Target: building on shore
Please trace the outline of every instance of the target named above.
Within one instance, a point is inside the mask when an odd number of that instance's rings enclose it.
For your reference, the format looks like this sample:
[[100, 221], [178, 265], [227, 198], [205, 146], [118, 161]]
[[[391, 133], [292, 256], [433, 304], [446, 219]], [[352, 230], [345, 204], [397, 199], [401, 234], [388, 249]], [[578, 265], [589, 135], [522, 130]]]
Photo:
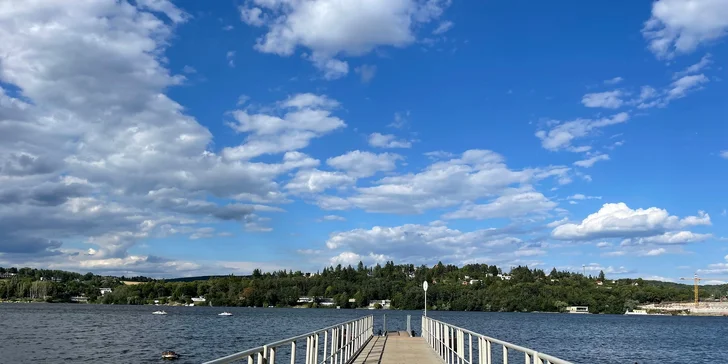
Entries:
[[566, 307], [566, 312], [568, 313], [583, 314], [587, 314], [589, 313], [588, 306], [570, 306]]

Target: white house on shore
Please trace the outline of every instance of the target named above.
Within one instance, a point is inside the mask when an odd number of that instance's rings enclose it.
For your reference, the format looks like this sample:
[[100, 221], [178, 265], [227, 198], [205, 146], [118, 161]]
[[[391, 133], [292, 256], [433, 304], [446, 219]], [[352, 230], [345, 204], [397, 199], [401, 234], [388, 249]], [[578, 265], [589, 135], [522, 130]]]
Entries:
[[566, 312], [570, 313], [581, 314], [587, 314], [589, 313], [588, 306], [570, 306], [566, 307]]
[[112, 289], [110, 288], [100, 288], [100, 293], [102, 296], [108, 293], [112, 293]]
[[205, 300], [204, 296], [199, 296], [201, 297], [192, 297], [191, 299], [193, 303], [202, 303], [206, 302], [206, 298]]

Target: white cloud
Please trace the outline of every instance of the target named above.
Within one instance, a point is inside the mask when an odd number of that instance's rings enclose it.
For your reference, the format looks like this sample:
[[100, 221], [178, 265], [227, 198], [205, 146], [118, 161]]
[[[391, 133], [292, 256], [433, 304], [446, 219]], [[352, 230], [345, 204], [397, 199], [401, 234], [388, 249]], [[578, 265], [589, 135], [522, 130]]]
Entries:
[[694, 74], [692, 75], [685, 75], [674, 81], [670, 85], [659, 91], [650, 86], [643, 86], [639, 97], [629, 102], [632, 105], [636, 105], [640, 109], [645, 109], [657, 107], [661, 108], [665, 107], [674, 100], [682, 98], [693, 92], [703, 89], [703, 85], [711, 81], [703, 74]]
[[226, 58], [230, 67], [235, 67], [234, 59], [236, 51], [228, 51], [226, 54]]
[[675, 280], [671, 278], [660, 276], [655, 275], [651, 275], [649, 276], [641, 277], [645, 280], [657, 281], [668, 282], [675, 282]]
[[410, 141], [404, 140], [397, 140], [395, 136], [390, 134], [372, 133], [369, 137], [368, 141], [370, 145], [374, 147], [385, 148], [410, 148], [412, 144]]
[[424, 225], [409, 224], [400, 226], [391, 227], [375, 226], [370, 229], [356, 229], [344, 232], [332, 233], [326, 243], [328, 250], [340, 250], [353, 257], [352, 253], [362, 257], [372, 254], [385, 256], [398, 261], [405, 261], [413, 263], [431, 264], [437, 261], [460, 263], [471, 260], [475, 257], [485, 256], [489, 258], [478, 259], [482, 262], [491, 262], [495, 260], [512, 260], [517, 258], [516, 251], [520, 251], [520, 256], [532, 256], [541, 254], [537, 247], [528, 245], [519, 239], [508, 236], [503, 229], [488, 229], [464, 232], [441, 225]]
[[403, 128], [408, 123], [410, 115], [410, 111], [405, 111], [407, 112], [396, 112], [394, 115], [394, 120], [392, 123], [388, 124], [388, 127], [391, 127], [399, 129]]
[[624, 256], [628, 253], [627, 252], [623, 250], [619, 250], [617, 251], [613, 251], [607, 252], [600, 254], [601, 256], [610, 257], [615, 257]]
[[355, 178], [339, 172], [331, 172], [314, 169], [312, 170], [302, 170], [298, 171], [292, 180], [286, 184], [285, 188], [292, 193], [297, 194], [311, 194], [320, 193], [330, 188], [350, 185], [354, 184], [356, 180]]
[[553, 228], [564, 224], [568, 222], [570, 220], [566, 217], [559, 220], [554, 221], [547, 224], [546, 227], [551, 228]]
[[195, 68], [188, 65], [185, 65], [182, 70], [183, 72], [188, 74], [192, 74], [197, 72]]
[[666, 253], [667, 252], [666, 249], [662, 248], [658, 248], [656, 249], [652, 249], [645, 252], [641, 255], [648, 256], [658, 256]]
[[632, 271], [623, 266], [616, 267], [610, 266], [604, 267], [603, 265], [596, 263], [590, 263], [583, 266], [573, 267], [561, 267], [560, 270], [566, 270], [581, 273], [586, 270], [587, 274], [597, 273], [602, 271], [606, 274], [614, 274], [618, 275], [623, 274], [632, 273]]
[[356, 73], [360, 75], [362, 84], [363, 83], [369, 83], [374, 77], [378, 68], [374, 65], [367, 65], [365, 64], [355, 69]]
[[672, 83], [670, 88], [667, 91], [667, 99], [670, 100], [681, 98], [687, 95], [687, 93], [695, 91], [701, 88], [702, 84], [709, 82], [709, 80], [703, 73], [698, 75], [694, 75], [684, 76], [678, 79]]
[[652, 13], [650, 19], [646, 22], [642, 32], [649, 44], [649, 48], [659, 58], [671, 58], [679, 54], [691, 53], [700, 46], [709, 44], [725, 36], [728, 31], [728, 0], [709, 0], [697, 1], [675, 0], [657, 0], [652, 5]]
[[724, 256], [725, 262], [721, 263], [709, 264], [707, 269], [699, 269], [697, 270], [697, 274], [723, 274], [728, 273], [728, 255]]
[[[199, 264], [128, 253], [140, 240], [182, 234], [200, 238], [209, 235], [213, 224], [219, 221], [234, 221], [245, 227], [266, 221], [266, 217], [256, 215], [275, 211], [275, 207], [259, 204], [286, 201], [279, 189], [279, 178], [299, 167], [312, 168], [318, 161], [294, 153], [262, 164], [227, 159], [208, 149], [213, 143], [212, 134], [165, 94], [167, 89], [183, 83], [185, 77], [171, 74], [164, 55], [176, 23], [184, 22], [189, 16], [166, 0], [127, 2], [112, 1], [50, 2], [25, 2], [0, 5], [0, 54], [5, 54], [0, 68], [2, 116], [0, 141], [0, 254], [4, 263], [112, 272], [181, 273], [207, 268]], [[81, 254], [64, 246], [66, 240], [88, 244]], [[16, 88], [26, 102], [5, 93], [6, 84]], [[292, 127], [285, 127], [265, 137], [287, 133]], [[304, 130], [318, 136], [318, 125]], [[263, 126], [250, 129], [257, 138]], [[301, 120], [283, 119], [299, 126]], [[254, 201], [258, 206], [234, 202]]]
[[673, 75], [673, 79], [677, 79], [685, 76], [698, 73], [713, 63], [712, 59], [712, 55], [708, 53], [704, 56], [703, 56], [699, 62], [688, 67], [684, 71], [677, 72]]
[[230, 31], [234, 29], [234, 26], [230, 25], [227, 25], [223, 27], [223, 30], [228, 31]]
[[477, 204], [467, 203], [463, 205], [457, 210], [443, 215], [443, 219], [474, 219], [479, 220], [497, 218], [510, 218], [524, 216], [532, 214], [542, 214], [546, 213], [558, 205], [546, 197], [542, 194], [530, 188], [522, 188], [520, 189], [513, 189], [505, 191], [501, 196], [486, 204]]
[[438, 26], [432, 33], [433, 34], [437, 35], [442, 34], [450, 30], [454, 25], [455, 24], [451, 21], [442, 21]]
[[575, 162], [573, 164], [580, 167], [589, 168], [593, 166], [596, 163], [600, 161], [606, 161], [610, 159], [608, 154], [596, 154], [591, 157], [586, 159]]
[[577, 139], [586, 137], [601, 128], [608, 126], [626, 122], [629, 118], [629, 114], [622, 112], [609, 117], [594, 120], [592, 119], [578, 119], [566, 122], [552, 121], [547, 124], [551, 125], [556, 125], [550, 130], [539, 130], [535, 135], [541, 140], [543, 148], [554, 151], [567, 148], [571, 146], [571, 142]]
[[299, 47], [307, 49], [311, 52], [310, 59], [331, 78], [337, 78], [348, 72], [348, 64], [335, 58], [341, 56], [361, 56], [380, 46], [404, 47], [414, 42], [416, 28], [440, 17], [446, 7], [450, 5], [450, 0], [373, 0], [365, 2], [358, 1], [320, 0], [301, 1], [279, 0], [252, 0], [240, 9], [242, 20], [252, 26], [265, 27], [267, 32], [256, 41], [255, 49], [261, 52], [289, 56]]
[[610, 247], [611, 245], [611, 243], [607, 242], [600, 242], [595, 245], [599, 248], [603, 248]]
[[343, 252], [331, 258], [330, 259], [329, 263], [333, 266], [340, 264], [343, 266], [355, 266], [361, 261], [364, 265], [371, 266], [377, 264], [383, 264], [391, 259], [384, 255], [371, 253], [363, 256], [359, 254], [351, 252]]
[[552, 177], [560, 178], [568, 173], [570, 169], [560, 166], [514, 171], [507, 168], [501, 155], [487, 150], [468, 150], [459, 157], [444, 161], [437, 161], [420, 172], [386, 177], [374, 182], [368, 187], [357, 187], [353, 196], [322, 199], [318, 203], [321, 208], [347, 208], [356, 207], [372, 212], [405, 213], [421, 213], [430, 209], [459, 205], [464, 201], [473, 201], [486, 197], [495, 198], [512, 187]]
[[322, 219], [326, 221], [345, 221], [347, 220], [343, 217], [338, 215], [327, 215], [322, 218]]
[[625, 103], [622, 99], [623, 93], [619, 90], [606, 92], [585, 94], [582, 99], [582, 104], [587, 107], [594, 108], [604, 108], [615, 109], [620, 107]]
[[600, 200], [603, 198], [600, 196], [587, 196], [583, 194], [575, 194], [566, 198], [568, 199], [566, 200], [585, 200], [596, 199]]
[[728, 150], [724, 150], [720, 152], [720, 156], [725, 159], [728, 159]]
[[599, 211], [590, 215], [579, 224], [566, 224], [556, 227], [552, 232], [552, 237], [561, 240], [589, 240], [603, 238], [641, 238], [654, 237], [664, 233], [669, 230], [674, 230], [691, 226], [704, 225], [710, 225], [710, 219], [709, 215], [701, 211], [698, 216], [689, 216], [682, 219], [669, 215], [666, 210], [653, 207], [646, 209], [630, 209], [625, 203], [607, 203]]
[[621, 77], [615, 77], [615, 78], [607, 80], [604, 81], [604, 84], [609, 85], [613, 85], [621, 83], [624, 79]]
[[712, 237], [712, 234], [700, 234], [687, 231], [677, 231], [675, 232], [668, 232], [658, 235], [640, 238], [629, 239], [622, 242], [622, 246], [630, 245], [653, 244], [665, 244], [669, 245], [674, 244], [681, 244], [694, 243], [704, 241]]
[[333, 110], [339, 106], [338, 102], [323, 95], [306, 93], [295, 95], [277, 104], [283, 115], [279, 116], [271, 113], [251, 113], [247, 110], [236, 110], [231, 113], [237, 122], [228, 124], [238, 132], [247, 134], [245, 143], [236, 147], [228, 147], [223, 150], [223, 155], [230, 160], [245, 160], [268, 154], [276, 154], [288, 151], [293, 151], [307, 147], [312, 139], [319, 137], [346, 126], [343, 120], [332, 115]]
[[344, 171], [349, 175], [358, 178], [369, 177], [379, 172], [393, 171], [396, 167], [396, 161], [403, 159], [400, 155], [389, 153], [374, 154], [374, 153], [355, 150], [340, 156], [330, 158], [325, 162], [332, 167]]

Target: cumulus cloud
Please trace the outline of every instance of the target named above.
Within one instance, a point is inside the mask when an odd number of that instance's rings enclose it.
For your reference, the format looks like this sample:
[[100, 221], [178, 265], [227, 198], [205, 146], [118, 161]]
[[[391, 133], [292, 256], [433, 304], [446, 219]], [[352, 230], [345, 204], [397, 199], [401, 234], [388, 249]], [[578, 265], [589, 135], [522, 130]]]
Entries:
[[240, 9], [242, 21], [252, 26], [265, 28], [267, 32], [256, 41], [255, 49], [261, 52], [276, 54], [282, 56], [291, 56], [299, 47], [310, 51], [309, 59], [331, 79], [340, 77], [348, 73], [348, 63], [335, 58], [343, 56], [361, 56], [380, 46], [404, 47], [414, 42], [416, 38], [415, 32], [418, 27], [439, 18], [444, 11], [450, 4], [450, 0], [379, 0], [363, 2], [359, 1], [318, 0], [304, 1], [276, 0], [249, 0]]
[[361, 262], [364, 264], [369, 266], [377, 264], [383, 264], [390, 260], [391, 258], [381, 254], [370, 253], [366, 255], [361, 255], [356, 253], [350, 252], [343, 252], [329, 259], [330, 265], [335, 266], [339, 264], [343, 266], [347, 266], [349, 265], [354, 266]]
[[331, 99], [324, 95], [317, 95], [308, 93], [294, 95], [278, 103], [275, 108], [283, 115], [279, 116], [274, 113], [251, 113], [248, 109], [232, 111], [235, 122], [228, 124], [236, 131], [247, 135], [244, 143], [238, 146], [225, 148], [222, 155], [229, 160], [246, 160], [267, 154], [277, 154], [289, 151], [294, 151], [307, 147], [312, 139], [319, 137], [346, 126], [345, 121], [331, 114], [340, 104], [335, 100]]
[[649, 48], [659, 59], [672, 59], [675, 55], [691, 53], [700, 46], [706, 45], [723, 37], [728, 33], [728, 0], [687, 1], [683, 0], [657, 0], [652, 5], [652, 11], [650, 19], [646, 21], [642, 33], [649, 44]]
[[629, 114], [624, 112], [608, 117], [597, 119], [578, 119], [566, 122], [555, 121], [551, 121], [546, 124], [551, 128], [544, 130], [540, 130], [535, 134], [541, 141], [542, 145], [545, 149], [554, 151], [569, 148], [574, 140], [586, 137], [597, 131], [598, 129], [609, 126], [626, 122], [629, 118]]
[[712, 224], [709, 215], [701, 211], [697, 216], [689, 216], [681, 219], [676, 216], [669, 215], [666, 210], [653, 207], [646, 209], [639, 209], [633, 210], [623, 203], [607, 203], [599, 211], [590, 215], [578, 224], [570, 223], [555, 227], [551, 234], [553, 238], [561, 240], [589, 240], [605, 238], [647, 238], [660, 239], [656, 237], [670, 231], [693, 226]]
[[370, 146], [381, 148], [410, 148], [412, 144], [410, 141], [404, 140], [397, 140], [395, 136], [391, 134], [371, 133], [368, 140]]
[[333, 168], [341, 170], [345, 172], [349, 175], [358, 178], [369, 177], [379, 172], [393, 171], [396, 167], [396, 161], [403, 159], [400, 155], [389, 153], [374, 154], [374, 153], [356, 150], [347, 153], [343, 155], [327, 159], [326, 163]]
[[728, 150], [724, 150], [720, 152], [720, 156], [725, 159], [728, 159]]
[[619, 90], [605, 92], [585, 94], [582, 99], [582, 104], [587, 107], [594, 108], [604, 108], [615, 109], [620, 107], [625, 103], [622, 99], [623, 93]]
[[443, 161], [436, 161], [418, 173], [411, 173], [385, 177], [366, 187], [357, 187], [350, 196], [321, 197], [317, 202], [319, 206], [325, 209], [343, 209], [355, 207], [371, 212], [404, 213], [421, 213], [430, 209], [454, 206], [466, 201], [475, 201], [481, 198], [500, 196], [510, 188], [553, 177], [561, 178], [569, 172], [568, 168], [557, 166], [542, 168], [531, 168], [518, 171], [510, 170], [506, 165], [502, 156], [494, 152], [486, 150], [468, 150], [458, 157]]
[[[202, 224], [233, 220], [245, 227], [266, 220], [257, 214], [273, 212], [273, 207], [255, 204], [285, 201], [276, 179], [300, 167], [310, 168], [317, 160], [288, 153], [281, 162], [254, 163], [238, 158], [225, 158], [210, 149], [213, 135], [185, 112], [183, 107], [165, 95], [165, 90], [185, 81], [183, 76], [170, 74], [163, 55], [174, 27], [190, 17], [168, 1], [106, 1], [86, 2], [30, 2], [0, 5], [0, 53], [5, 54], [0, 71], [0, 197], [0, 253], [3, 264], [32, 264], [61, 269], [88, 269], [111, 271], [159, 272], [165, 270], [176, 273], [205, 268], [197, 264], [128, 253], [141, 240], [177, 234], [202, 236], [209, 233]], [[245, 157], [295, 150], [275, 135], [306, 141], [325, 132], [320, 125], [343, 127], [340, 120], [325, 116], [332, 103], [327, 100], [318, 106], [305, 105], [290, 112], [299, 115], [271, 133], [258, 123], [248, 128], [253, 137], [242, 144]], [[93, 254], [63, 247], [65, 241], [86, 242]], [[266, 141], [288, 146], [269, 148], [251, 147]], [[295, 127], [313, 120], [318, 126]]]
[[469, 232], [463, 232], [440, 224], [428, 225], [407, 224], [393, 227], [375, 226], [370, 229], [358, 229], [342, 232], [332, 233], [326, 243], [328, 250], [339, 250], [347, 256], [352, 257], [367, 256], [371, 254], [379, 255], [402, 261], [431, 264], [439, 260], [457, 263], [463, 263], [477, 257], [482, 257], [481, 262], [491, 262], [517, 259], [516, 251], [520, 251], [519, 256], [534, 256], [542, 253], [537, 246], [529, 245], [520, 239], [508, 235], [507, 229], [486, 229]]
[[530, 188], [524, 188], [522, 189], [514, 189], [505, 191], [501, 196], [486, 204], [478, 204], [466, 203], [457, 210], [443, 215], [443, 219], [474, 219], [479, 220], [497, 218], [510, 218], [524, 216], [532, 214], [542, 214], [546, 213], [558, 205], [546, 197], [542, 194]]
[[328, 189], [336, 187], [351, 185], [355, 183], [356, 179], [343, 173], [337, 172], [323, 171], [316, 169], [298, 171], [294, 177], [285, 187], [289, 192], [296, 194], [314, 194], [323, 192]]
[[675, 232], [668, 232], [658, 235], [640, 238], [627, 239], [622, 242], [623, 246], [631, 245], [652, 244], [664, 244], [668, 245], [679, 244], [684, 244], [700, 242], [704, 241], [712, 237], [712, 234], [700, 234], [687, 231], [677, 231]]

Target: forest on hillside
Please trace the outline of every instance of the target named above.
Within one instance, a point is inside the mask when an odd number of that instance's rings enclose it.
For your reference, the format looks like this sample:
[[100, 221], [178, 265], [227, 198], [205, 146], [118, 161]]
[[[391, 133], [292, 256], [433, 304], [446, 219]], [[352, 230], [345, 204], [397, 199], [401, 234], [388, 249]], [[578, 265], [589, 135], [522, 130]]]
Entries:
[[[544, 270], [518, 266], [505, 275], [496, 265], [472, 264], [461, 267], [439, 263], [432, 267], [389, 263], [368, 268], [361, 263], [357, 267], [337, 265], [315, 273], [286, 271], [264, 272], [256, 269], [251, 276], [219, 276], [204, 280], [171, 282], [143, 277], [113, 277], [60, 271], [25, 268], [0, 268], [0, 296], [2, 300], [31, 300], [51, 302], [70, 302], [72, 297], [83, 296], [91, 303], [113, 304], [148, 304], [157, 300], [163, 303], [190, 303], [192, 297], [203, 296], [215, 306], [295, 306], [300, 296], [314, 297], [315, 301], [311, 305], [324, 298], [332, 298], [336, 305], [346, 308], [366, 307], [370, 301], [389, 299], [393, 309], [424, 309], [424, 293], [421, 286], [423, 281], [431, 282], [428, 293], [428, 310], [558, 312], [571, 305], [587, 305], [592, 313], [623, 313], [625, 309], [641, 304], [693, 300], [693, 287], [688, 285], [633, 279], [611, 279], [602, 272], [593, 277], [572, 272], [552, 270], [547, 274]], [[705, 300], [724, 294], [728, 286], [705, 286], [701, 291], [701, 299]], [[102, 295], [99, 288], [111, 288], [112, 292]], [[130, 280], [142, 283], [130, 285], [122, 283]]]

